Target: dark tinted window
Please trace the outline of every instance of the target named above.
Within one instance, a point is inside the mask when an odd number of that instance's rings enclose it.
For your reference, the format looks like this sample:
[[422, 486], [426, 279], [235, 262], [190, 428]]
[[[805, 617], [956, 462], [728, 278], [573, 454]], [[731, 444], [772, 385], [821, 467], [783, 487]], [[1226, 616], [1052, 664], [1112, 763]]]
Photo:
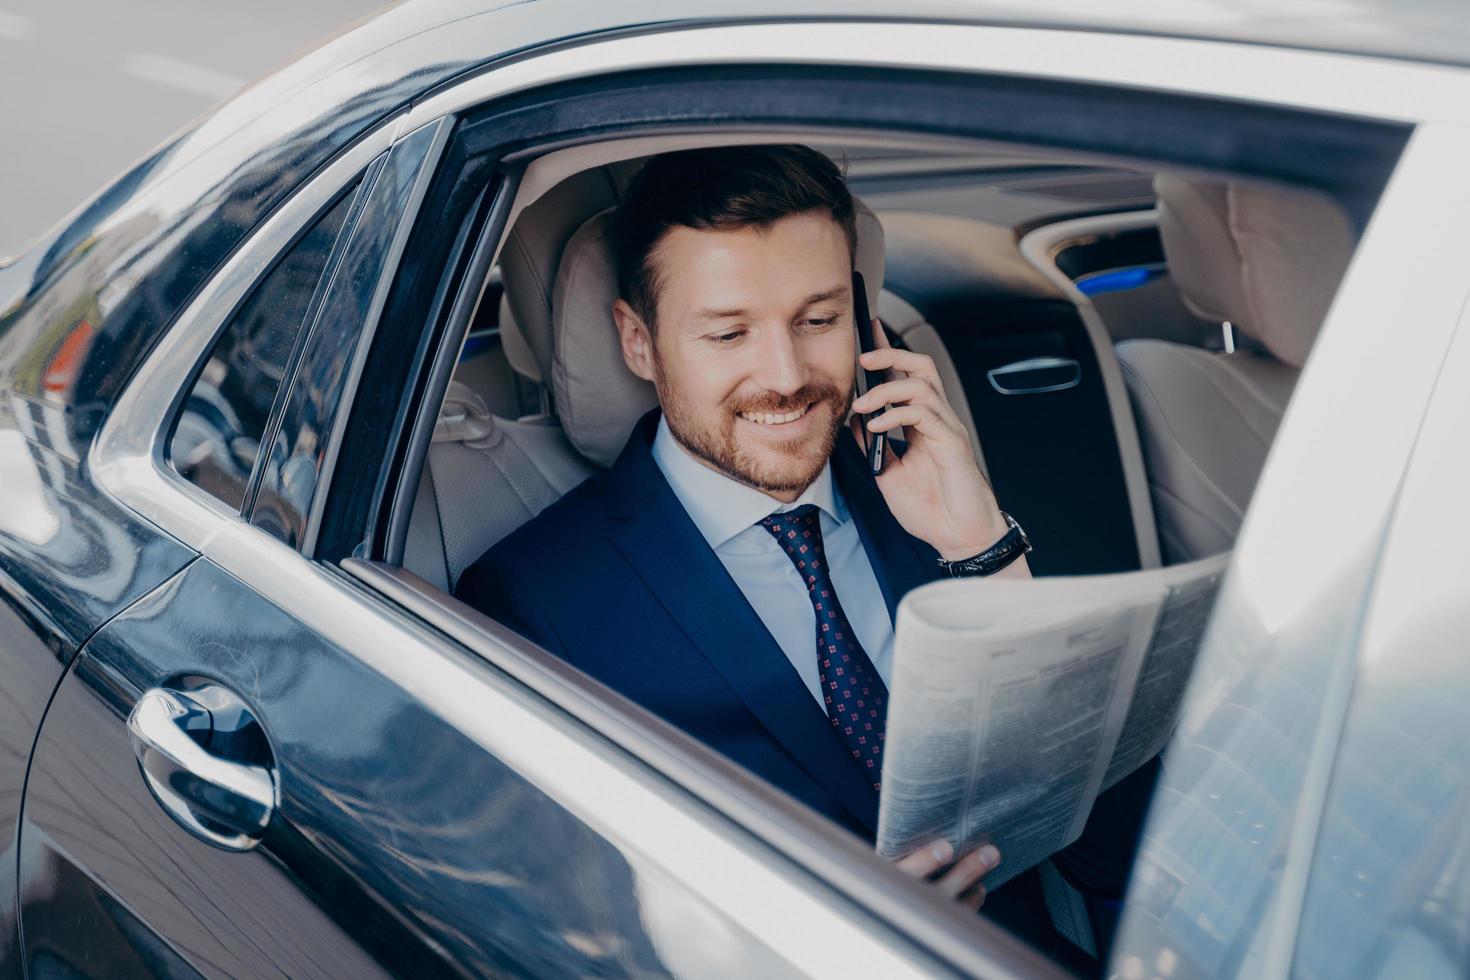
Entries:
[[225, 329], [187, 397], [169, 438], [169, 459], [176, 470], [190, 481], [237, 509], [242, 506], [276, 396], [335, 241], [350, 208], [353, 196], [349, 191], [289, 250], [252, 292]]
[[[317, 496], [318, 483], [333, 452], [334, 429], [346, 419], [344, 407], [364, 333], [375, 320], [374, 304], [395, 261], [393, 246], [411, 206], [413, 192], [438, 129], [427, 125], [398, 142], [378, 169], [371, 169], [353, 231], [323, 291], [309, 337], [303, 342], [288, 395], [280, 401], [279, 424], [267, 438], [250, 519], [253, 525], [295, 547], [309, 548], [309, 514]], [[442, 268], [421, 254], [408, 252], [406, 277], [413, 282], [419, 277], [438, 283]], [[394, 327], [417, 339], [422, 329], [401, 322]]]

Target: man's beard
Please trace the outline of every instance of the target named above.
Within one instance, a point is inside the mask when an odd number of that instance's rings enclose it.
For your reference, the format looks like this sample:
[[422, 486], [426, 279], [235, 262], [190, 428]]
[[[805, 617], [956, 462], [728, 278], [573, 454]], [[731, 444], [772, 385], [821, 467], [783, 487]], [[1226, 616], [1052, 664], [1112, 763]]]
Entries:
[[[687, 450], [730, 478], [768, 494], [802, 492], [816, 479], [828, 461], [845, 422], [853, 396], [851, 389], [844, 391], [829, 383], [812, 383], [785, 397], [772, 392], [734, 400], [723, 406], [724, 414], [713, 424], [701, 424], [675, 387], [669, 384], [657, 357], [655, 361], [655, 384], [663, 413], [671, 433]], [[809, 405], [808, 412], [820, 411], [825, 404], [832, 408], [832, 422], [826, 431], [817, 436], [814, 444], [811, 435], [791, 442], [787, 465], [778, 470], [760, 461], [738, 445], [736, 434], [738, 412], [782, 414]], [[810, 457], [796, 455], [797, 450], [815, 446]], [[778, 444], [770, 448], [779, 453], [784, 448]]]

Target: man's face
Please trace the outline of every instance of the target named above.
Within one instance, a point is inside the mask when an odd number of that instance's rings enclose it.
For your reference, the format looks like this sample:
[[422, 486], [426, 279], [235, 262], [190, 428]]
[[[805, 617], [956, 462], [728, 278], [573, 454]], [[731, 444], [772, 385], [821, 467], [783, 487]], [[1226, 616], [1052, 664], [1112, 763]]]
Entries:
[[653, 256], [663, 284], [659, 295], [656, 334], [652, 339], [627, 304], [619, 299], [615, 312], [627, 362], [634, 373], [654, 382], [669, 429], [682, 445], [715, 470], [779, 498], [793, 500], [814, 480], [828, 460], [851, 403], [855, 366], [849, 250], [840, 225], [823, 209], [787, 216], [764, 228], [706, 232], [678, 226], [663, 236]]

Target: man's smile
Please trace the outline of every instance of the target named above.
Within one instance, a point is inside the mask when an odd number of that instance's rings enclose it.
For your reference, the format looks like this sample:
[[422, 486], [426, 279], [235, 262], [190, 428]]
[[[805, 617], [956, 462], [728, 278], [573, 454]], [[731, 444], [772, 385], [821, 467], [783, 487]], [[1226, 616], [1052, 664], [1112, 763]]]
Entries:
[[749, 422], [769, 428], [777, 428], [789, 425], [798, 421], [808, 414], [814, 402], [790, 411], [780, 413], [764, 412], [736, 412], [739, 417]]

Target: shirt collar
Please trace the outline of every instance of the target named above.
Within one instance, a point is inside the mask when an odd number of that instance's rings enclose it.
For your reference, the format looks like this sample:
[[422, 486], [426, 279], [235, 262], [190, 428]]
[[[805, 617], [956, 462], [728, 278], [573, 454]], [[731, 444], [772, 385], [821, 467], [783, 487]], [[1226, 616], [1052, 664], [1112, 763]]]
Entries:
[[829, 460], [811, 485], [792, 504], [786, 504], [714, 470], [697, 459], [673, 437], [665, 419], [661, 415], [652, 448], [654, 460], [698, 529], [712, 548], [717, 548], [772, 513], [791, 510], [808, 503], [813, 504], [839, 524], [846, 520], [845, 509], [836, 491]]

